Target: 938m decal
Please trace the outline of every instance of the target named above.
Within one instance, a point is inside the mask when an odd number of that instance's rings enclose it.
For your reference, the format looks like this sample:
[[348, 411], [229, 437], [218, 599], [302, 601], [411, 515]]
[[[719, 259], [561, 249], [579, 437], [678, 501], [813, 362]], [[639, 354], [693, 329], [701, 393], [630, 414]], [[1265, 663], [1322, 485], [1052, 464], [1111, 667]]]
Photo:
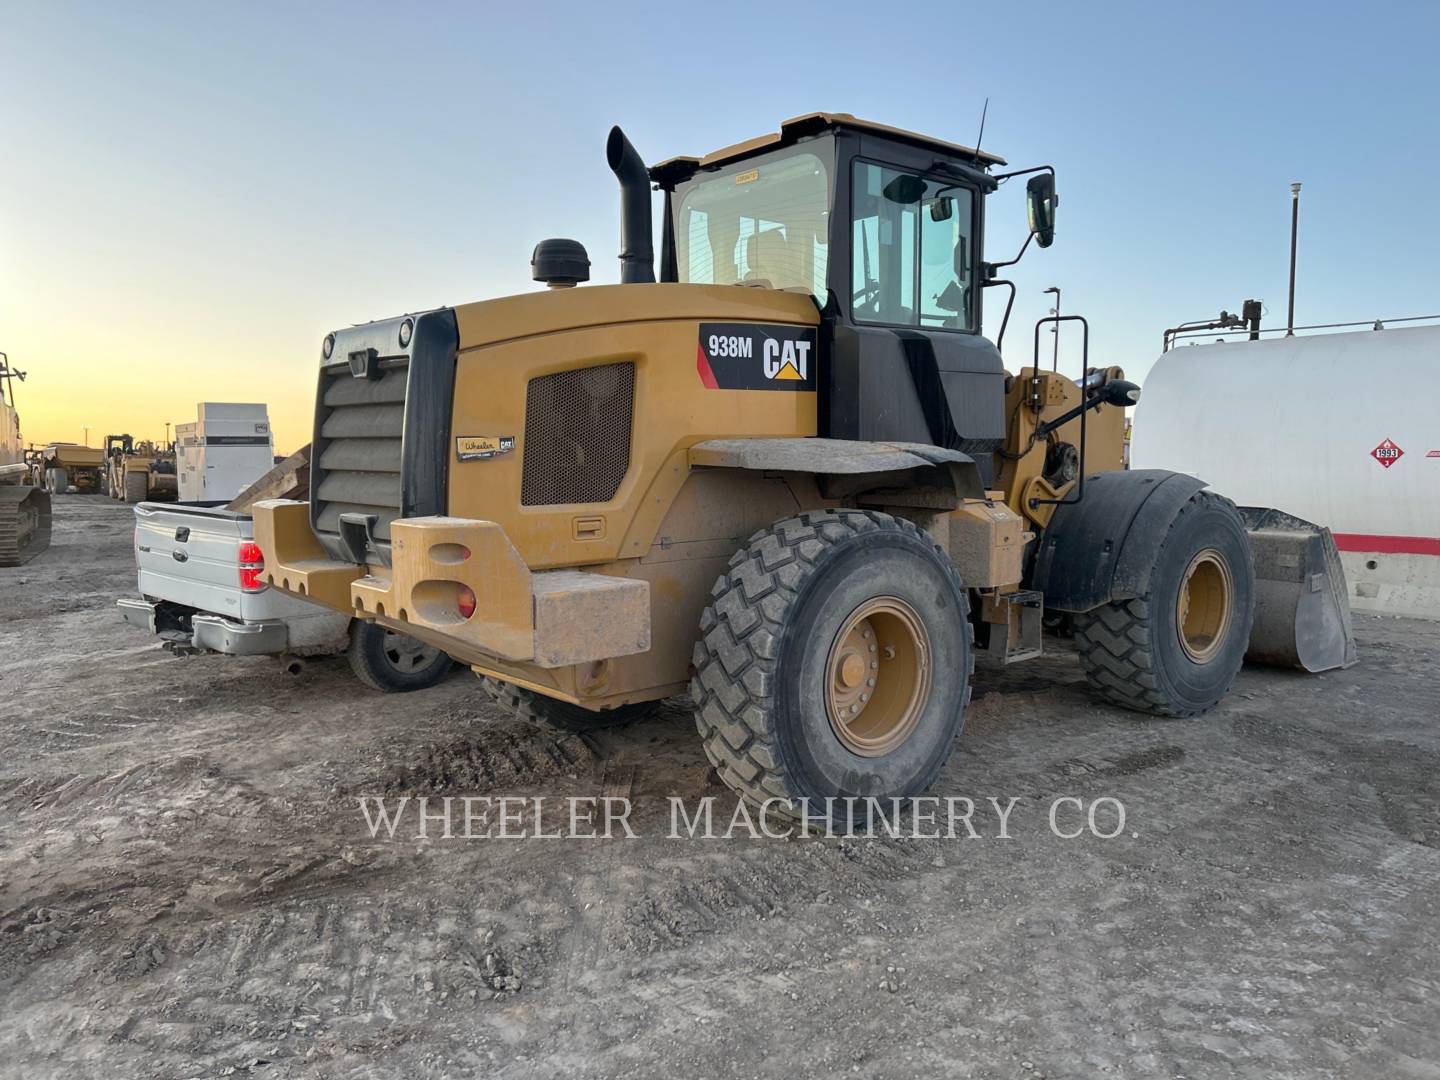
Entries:
[[752, 323], [701, 323], [697, 355], [697, 371], [704, 385], [711, 389], [797, 391], [815, 391], [817, 387], [816, 328]]

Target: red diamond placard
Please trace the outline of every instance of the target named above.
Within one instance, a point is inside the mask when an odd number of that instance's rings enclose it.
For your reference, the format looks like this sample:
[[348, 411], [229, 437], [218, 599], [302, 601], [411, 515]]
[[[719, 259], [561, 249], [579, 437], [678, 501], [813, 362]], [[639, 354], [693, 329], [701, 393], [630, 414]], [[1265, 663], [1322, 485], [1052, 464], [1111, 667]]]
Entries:
[[1371, 451], [1371, 456], [1378, 462], [1387, 469], [1397, 462], [1403, 456], [1404, 451], [1390, 439], [1387, 438]]

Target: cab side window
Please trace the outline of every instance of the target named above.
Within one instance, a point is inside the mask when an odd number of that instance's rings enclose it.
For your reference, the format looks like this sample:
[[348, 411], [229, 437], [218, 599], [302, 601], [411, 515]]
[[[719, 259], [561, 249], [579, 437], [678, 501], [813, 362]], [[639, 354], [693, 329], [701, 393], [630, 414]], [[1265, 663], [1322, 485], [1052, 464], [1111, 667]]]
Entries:
[[857, 322], [966, 330], [973, 329], [973, 283], [971, 279], [971, 243], [973, 228], [973, 195], [967, 187], [858, 160], [852, 166], [852, 314]]

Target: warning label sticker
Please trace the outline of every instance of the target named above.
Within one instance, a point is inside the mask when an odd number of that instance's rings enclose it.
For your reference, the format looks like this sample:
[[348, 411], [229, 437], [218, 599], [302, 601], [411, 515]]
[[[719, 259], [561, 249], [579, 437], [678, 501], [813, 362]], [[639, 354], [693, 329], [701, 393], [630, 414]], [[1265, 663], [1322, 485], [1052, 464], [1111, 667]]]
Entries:
[[1371, 451], [1371, 456], [1378, 462], [1387, 469], [1396, 463], [1403, 456], [1404, 451], [1390, 439], [1387, 438]]

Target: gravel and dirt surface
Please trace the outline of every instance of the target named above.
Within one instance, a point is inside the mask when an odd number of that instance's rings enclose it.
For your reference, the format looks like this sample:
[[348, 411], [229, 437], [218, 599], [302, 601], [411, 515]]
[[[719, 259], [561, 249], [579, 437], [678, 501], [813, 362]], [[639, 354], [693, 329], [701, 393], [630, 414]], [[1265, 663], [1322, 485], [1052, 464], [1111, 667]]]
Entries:
[[[435, 689], [401, 697], [363, 690], [340, 658], [288, 678], [272, 660], [173, 656], [116, 617], [113, 600], [134, 590], [128, 508], [94, 496], [57, 499], [55, 546], [30, 566], [0, 571], [0, 1069], [4, 1077], [839, 1077], [1440, 1077], [1440, 708], [1440, 625], [1359, 618], [1360, 666], [1319, 677], [1249, 668], [1223, 706], [1200, 721], [1154, 721], [1097, 704], [1063, 642], [1044, 660], [977, 677], [965, 732], [932, 794], [976, 799], [975, 838], [670, 839], [668, 797], [715, 797], [718, 832], [735, 804], [711, 773], [682, 702], [654, 721], [582, 735], [548, 732], [501, 715], [464, 670]], [[415, 817], [372, 840], [358, 798], [410, 796], [628, 796], [637, 839], [416, 838]], [[1126, 828], [1114, 839], [1056, 837], [1047, 814], [1060, 796], [1123, 800]], [[987, 799], [1016, 800], [1003, 838]], [[1069, 832], [1085, 821], [1067, 802], [1057, 820]]]

